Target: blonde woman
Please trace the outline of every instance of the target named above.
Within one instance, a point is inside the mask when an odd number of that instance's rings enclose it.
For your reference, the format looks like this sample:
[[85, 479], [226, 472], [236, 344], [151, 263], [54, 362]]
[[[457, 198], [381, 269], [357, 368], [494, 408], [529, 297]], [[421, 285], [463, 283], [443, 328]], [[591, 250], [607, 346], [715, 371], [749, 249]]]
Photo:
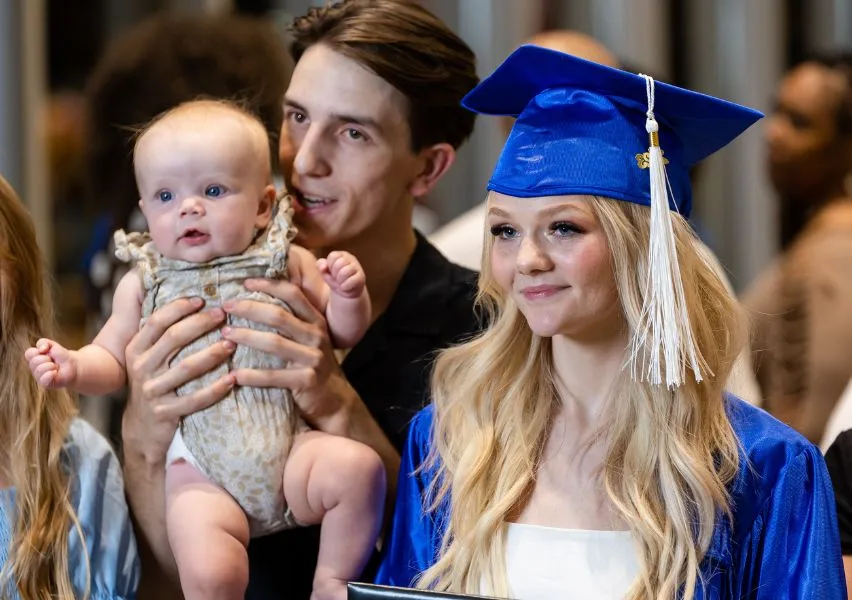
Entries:
[[831, 487], [818, 449], [765, 413], [722, 391], [742, 343], [743, 327], [736, 302], [697, 249], [698, 242], [684, 219], [690, 208], [689, 167], [732, 140], [761, 116], [749, 109], [542, 48], [521, 47], [465, 98], [465, 106], [478, 112], [518, 116], [491, 180], [480, 301], [491, 315], [490, 326], [479, 338], [441, 353], [433, 377], [433, 404], [414, 419], [402, 464], [395, 517], [378, 583], [529, 600], [574, 599], [638, 599], [845, 598]]
[[87, 424], [76, 417], [75, 403], [65, 390], [42, 390], [31, 376], [22, 354], [33, 341], [52, 327], [52, 306], [44, 267], [30, 217], [9, 184], [0, 177], [0, 416], [0, 598], [31, 600], [88, 598], [92, 600], [135, 597], [139, 578], [139, 558], [125, 499], [120, 467], [107, 442]]

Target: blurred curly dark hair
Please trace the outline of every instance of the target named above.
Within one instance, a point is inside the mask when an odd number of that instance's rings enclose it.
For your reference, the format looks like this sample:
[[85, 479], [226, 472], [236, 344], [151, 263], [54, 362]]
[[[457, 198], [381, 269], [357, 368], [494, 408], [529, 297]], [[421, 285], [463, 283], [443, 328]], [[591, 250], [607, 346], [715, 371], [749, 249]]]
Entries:
[[292, 73], [293, 63], [287, 53], [285, 40], [270, 22], [258, 18], [234, 15], [213, 16], [159, 13], [121, 34], [107, 50], [95, 68], [86, 86], [87, 114], [86, 188], [89, 200], [99, 212], [111, 214], [113, 227], [124, 227], [138, 200], [132, 161], [134, 132], [162, 112], [183, 102], [200, 98], [231, 99], [259, 118], [270, 135], [270, 160], [277, 171], [277, 144], [282, 118], [282, 99]]

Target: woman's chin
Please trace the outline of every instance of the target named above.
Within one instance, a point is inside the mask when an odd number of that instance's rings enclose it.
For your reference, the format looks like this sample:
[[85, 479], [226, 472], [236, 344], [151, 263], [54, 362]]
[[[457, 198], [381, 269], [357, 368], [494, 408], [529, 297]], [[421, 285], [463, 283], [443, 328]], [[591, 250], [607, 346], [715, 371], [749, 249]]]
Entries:
[[527, 321], [531, 330], [536, 336], [544, 338], [550, 338], [562, 334], [564, 329], [562, 322], [552, 322], [532, 321], [528, 319]]

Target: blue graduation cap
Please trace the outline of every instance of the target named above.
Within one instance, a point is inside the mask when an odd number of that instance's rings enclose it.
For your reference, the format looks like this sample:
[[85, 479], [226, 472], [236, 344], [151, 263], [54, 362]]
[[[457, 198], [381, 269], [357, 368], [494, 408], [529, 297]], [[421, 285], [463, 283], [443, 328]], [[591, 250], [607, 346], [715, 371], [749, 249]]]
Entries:
[[650, 233], [647, 274], [640, 321], [632, 335], [630, 354], [633, 378], [672, 388], [682, 385], [687, 366], [701, 382], [703, 361], [696, 347], [687, 311], [672, 222], [672, 209], [687, 218], [691, 209], [690, 167], [727, 144], [763, 116], [760, 112], [706, 95], [537, 46], [525, 45], [516, 50], [489, 76], [463, 98], [462, 105], [477, 113], [517, 117], [488, 185], [489, 190], [520, 198], [569, 195], [600, 196], [650, 206]]
[[[555, 195], [598, 195], [646, 205], [650, 205], [650, 188], [647, 158], [642, 156], [648, 151], [646, 79], [642, 76], [612, 68], [549, 49], [531, 45], [520, 47], [463, 99], [462, 105], [474, 112], [517, 117], [487, 188], [516, 198]], [[689, 171], [693, 165], [727, 144], [763, 116], [760, 112], [723, 100], [660, 82], [654, 82], [654, 113], [659, 126], [659, 140], [674, 201], [670, 205], [687, 218], [692, 204]]]

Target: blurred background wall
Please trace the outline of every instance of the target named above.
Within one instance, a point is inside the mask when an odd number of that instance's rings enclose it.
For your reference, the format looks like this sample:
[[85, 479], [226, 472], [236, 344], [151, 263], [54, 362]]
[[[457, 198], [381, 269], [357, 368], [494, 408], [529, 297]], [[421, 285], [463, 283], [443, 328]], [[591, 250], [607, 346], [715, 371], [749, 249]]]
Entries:
[[[811, 51], [852, 46], [852, 4], [851, 0], [528, 0], [423, 0], [424, 4], [456, 30], [476, 51], [481, 76], [489, 72], [522, 41], [541, 29], [575, 28], [601, 39], [632, 69], [765, 110], [771, 107], [773, 89], [785, 68]], [[156, 10], [252, 13], [270, 18], [284, 31], [289, 21], [323, 0], [13, 0], [0, 0], [0, 172], [16, 187], [34, 212], [40, 239], [64, 289], [61, 306], [66, 320], [75, 321], [74, 294], [89, 215], [75, 203], [74, 175], [77, 123], [79, 93], [105, 45], [128, 27]], [[712, 158], [697, 174], [695, 215], [701, 234], [720, 256], [738, 290], [746, 286], [776, 252], [777, 214], [765, 176], [762, 128], [758, 125], [718, 157]], [[501, 146], [502, 135], [494, 118], [480, 118], [473, 138], [462, 150], [457, 164], [428, 201], [442, 223], [482, 200], [486, 181]]]

